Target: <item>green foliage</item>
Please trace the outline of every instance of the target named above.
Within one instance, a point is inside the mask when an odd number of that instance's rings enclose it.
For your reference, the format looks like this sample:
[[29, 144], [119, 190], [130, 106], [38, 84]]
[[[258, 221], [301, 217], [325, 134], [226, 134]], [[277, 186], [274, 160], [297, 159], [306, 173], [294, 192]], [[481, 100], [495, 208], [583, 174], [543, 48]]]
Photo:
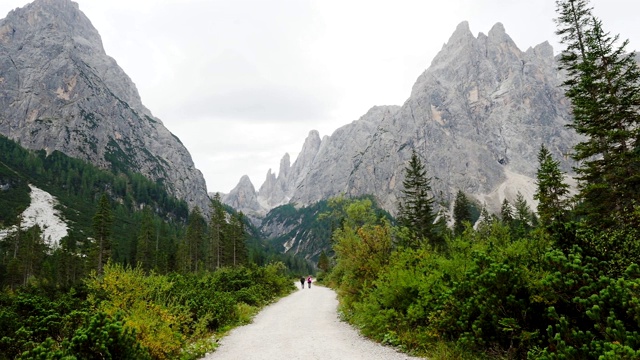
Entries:
[[453, 211], [454, 227], [454, 234], [458, 236], [462, 234], [465, 228], [465, 223], [472, 224], [471, 204], [467, 197], [463, 192], [459, 190], [456, 195]]
[[113, 217], [110, 204], [107, 195], [103, 193], [100, 200], [97, 210], [93, 218], [93, 233], [94, 237], [97, 266], [97, 271], [101, 274], [104, 264], [108, 261], [111, 248], [111, 237], [113, 221]]
[[533, 199], [538, 200], [537, 212], [542, 225], [546, 227], [551, 228], [554, 222], [560, 222], [565, 219], [568, 206], [568, 200], [569, 186], [564, 183], [564, 175], [560, 170], [559, 165], [559, 161], [554, 160], [548, 149], [542, 144], [538, 156], [538, 160], [539, 164], [536, 176], [536, 181], [537, 189]]
[[416, 248], [425, 243], [435, 247], [442, 246], [442, 237], [435, 223], [436, 217], [436, 213], [434, 209], [434, 198], [431, 192], [431, 178], [427, 177], [425, 168], [417, 153], [414, 150], [408, 165], [405, 169], [405, 178], [403, 182], [402, 198], [398, 205], [398, 223], [407, 228], [414, 234], [410, 242], [402, 245]]
[[515, 208], [515, 213], [513, 219], [510, 224], [513, 234], [514, 238], [522, 238], [526, 236], [537, 224], [537, 218], [520, 192], [518, 192], [516, 197]]
[[0, 228], [13, 225], [17, 225], [18, 221], [18, 215], [24, 211], [30, 204], [29, 188], [26, 180], [14, 172], [0, 161]]
[[630, 265], [640, 263], [640, 242], [637, 241], [640, 237], [640, 207], [635, 207], [634, 209], [621, 214], [620, 225], [616, 228], [603, 231], [589, 227], [587, 222], [571, 223], [567, 223], [563, 229], [562, 233], [568, 240], [562, 242], [562, 249], [568, 253], [575, 245], [579, 246], [583, 254], [587, 257], [596, 258], [601, 261], [601, 268], [608, 276], [618, 277], [625, 273], [625, 272]]
[[[112, 318], [103, 313], [97, 313], [90, 318], [86, 327], [79, 328], [68, 343], [63, 343], [62, 348], [69, 346], [64, 357], [72, 356], [79, 359], [151, 359], [149, 352], [137, 342], [135, 332], [125, 327], [118, 317]], [[39, 347], [33, 350], [36, 358], [39, 348], [49, 357], [48, 350], [46, 345], [52, 342], [45, 342], [44, 350]], [[32, 358], [27, 352], [25, 358]]]
[[[635, 359], [640, 357], [640, 247], [639, 243], [640, 211], [637, 206], [640, 180], [639, 170], [640, 70], [624, 49], [626, 42], [614, 49], [617, 39], [603, 32], [601, 22], [593, 16], [586, 0], [557, 0], [559, 32], [568, 48], [563, 54], [563, 67], [568, 72], [567, 95], [572, 101], [575, 120], [572, 126], [587, 139], [575, 147], [574, 159], [581, 161], [578, 171], [580, 183], [579, 208], [575, 213], [568, 213], [567, 189], [557, 163], [543, 146], [539, 154], [538, 189], [535, 195], [544, 227], [538, 227], [537, 219], [520, 193], [513, 206], [505, 200], [501, 207], [502, 222], [485, 213], [477, 229], [458, 227], [444, 247], [400, 247], [393, 249], [387, 261], [376, 261], [376, 250], [363, 247], [358, 227], [336, 232], [336, 266], [330, 276], [337, 288], [345, 316], [366, 334], [384, 343], [436, 357], [452, 348], [457, 357], [464, 358], [471, 354], [495, 358], [576, 359]], [[391, 232], [399, 244], [411, 239], [411, 233], [421, 231], [421, 224], [401, 221], [402, 227]]]
[[319, 257], [318, 263], [317, 266], [321, 271], [325, 273], [329, 271], [330, 267], [330, 262], [329, 258], [324, 251], [322, 251]]
[[614, 278], [606, 275], [600, 270], [602, 266], [596, 258], [584, 258], [577, 246], [567, 256], [559, 251], [550, 252], [545, 259], [550, 271], [540, 282], [540, 296], [548, 306], [545, 316], [551, 321], [546, 330], [549, 344], [545, 348], [533, 349], [530, 353], [541, 359], [582, 359], [586, 358], [635, 359], [640, 355], [640, 303], [637, 292], [640, 287], [640, 269], [637, 264], [632, 264], [621, 277]]
[[581, 205], [580, 209], [592, 227], [601, 229], [616, 226], [619, 214], [634, 206], [640, 193], [640, 159], [638, 151], [640, 135], [640, 70], [632, 52], [626, 50], [629, 41], [619, 41], [619, 36], [612, 36], [603, 29], [602, 22], [593, 15], [588, 0], [558, 0], [557, 5], [557, 32], [566, 48], [562, 53], [560, 62], [567, 75], [565, 82], [566, 96], [571, 100], [573, 119], [571, 126], [580, 134], [585, 136], [585, 140], [575, 146], [573, 158], [581, 163], [576, 169], [578, 174]]
[[[336, 224], [332, 223], [332, 219], [320, 215], [329, 212], [329, 201], [321, 201], [313, 205], [297, 208], [291, 204], [285, 205], [272, 209], [266, 216], [263, 223], [268, 224], [278, 223], [290, 230], [280, 236], [269, 239], [269, 242], [276, 246], [279, 252], [284, 252], [285, 249], [284, 244], [293, 237], [308, 240], [309, 248], [301, 255], [307, 257], [312, 261], [317, 262], [320, 252], [324, 250], [330, 251], [330, 245], [331, 233]], [[303, 269], [299, 270], [303, 273], [311, 273]], [[310, 270], [312, 266], [303, 266]]]
[[505, 197], [501, 205], [501, 218], [504, 223], [510, 225], [513, 221], [514, 220], [513, 207]]
[[366, 289], [388, 262], [392, 247], [391, 228], [389, 222], [383, 219], [379, 223], [370, 200], [366, 199], [347, 202], [343, 204], [343, 210], [346, 215], [344, 219], [342, 228], [335, 230], [333, 237], [334, 244], [333, 248], [336, 254], [337, 261], [329, 281], [337, 284], [338, 293], [342, 296], [343, 311], [349, 312], [353, 304], [358, 301]]
[[221, 331], [230, 326], [246, 322], [247, 306], [256, 308], [264, 306], [275, 298], [285, 295], [293, 288], [291, 281], [284, 273], [284, 264], [274, 264], [264, 267], [245, 267], [223, 268], [214, 272], [197, 274], [193, 273], [162, 275], [145, 275], [141, 268], [128, 269], [114, 264], [107, 265], [103, 276], [94, 276], [86, 283], [90, 292], [88, 301], [94, 308], [111, 316], [121, 315], [125, 326], [135, 331], [138, 341], [156, 359], [174, 358], [181, 354], [188, 343], [207, 336], [216, 331]]

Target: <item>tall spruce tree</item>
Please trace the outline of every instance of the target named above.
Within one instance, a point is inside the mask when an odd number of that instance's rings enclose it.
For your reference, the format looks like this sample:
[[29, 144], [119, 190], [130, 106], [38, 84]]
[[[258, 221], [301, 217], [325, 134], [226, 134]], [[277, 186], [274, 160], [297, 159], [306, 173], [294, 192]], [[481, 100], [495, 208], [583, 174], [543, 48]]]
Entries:
[[204, 239], [206, 226], [206, 222], [203, 217], [199, 208], [195, 207], [191, 212], [189, 216], [186, 232], [178, 247], [177, 262], [178, 260], [178, 269], [184, 273], [201, 270], [202, 256], [202, 250]]
[[225, 212], [220, 198], [220, 194], [217, 192], [211, 200], [211, 218], [209, 226], [209, 239], [208, 244], [209, 264], [209, 268], [213, 270], [219, 268], [223, 265], [223, 247], [225, 228], [229, 225], [227, 225]]
[[501, 219], [504, 224], [509, 225], [513, 222], [514, 218], [512, 205], [511, 205], [509, 201], [505, 198], [502, 203], [501, 206]]
[[248, 257], [248, 251], [246, 245], [247, 234], [245, 228], [244, 215], [241, 211], [239, 213], [232, 215], [229, 226], [230, 238], [229, 236], [230, 253], [231, 257], [229, 265], [237, 266], [246, 264]]
[[111, 249], [111, 235], [112, 231], [113, 217], [110, 203], [106, 193], [103, 193], [99, 202], [97, 210], [93, 218], [93, 228], [94, 232], [96, 260], [98, 273], [102, 273], [104, 264], [106, 263], [109, 257]]
[[520, 237], [524, 235], [529, 232], [536, 222], [535, 214], [534, 214], [529, 205], [522, 194], [523, 193], [518, 192], [516, 196], [516, 200], [514, 205], [515, 209], [515, 214], [513, 222], [514, 227], [517, 233]]
[[465, 229], [465, 222], [471, 223], [472, 219], [470, 205], [469, 201], [465, 194], [460, 190], [458, 190], [454, 204], [453, 212], [454, 224], [454, 234], [457, 236], [461, 235]]
[[415, 242], [411, 244], [404, 244], [412, 247], [418, 247], [425, 241], [431, 245], [436, 247], [441, 245], [440, 234], [437, 234], [435, 222], [436, 216], [434, 212], [434, 199], [431, 193], [431, 178], [427, 177], [424, 165], [414, 150], [412, 153], [408, 166], [405, 170], [405, 178], [403, 182], [402, 198], [398, 206], [398, 221], [400, 225], [405, 227], [412, 231], [415, 237]]
[[549, 227], [553, 222], [562, 221], [567, 210], [568, 202], [569, 186], [564, 183], [564, 175], [559, 167], [559, 161], [555, 160], [547, 148], [542, 144], [538, 156], [539, 165], [536, 176], [536, 182], [537, 188], [533, 198], [538, 201], [537, 210], [540, 222], [544, 227]]
[[614, 226], [621, 212], [631, 209], [640, 195], [640, 163], [639, 159], [640, 119], [640, 71], [632, 53], [627, 53], [626, 48], [628, 41], [619, 42], [619, 36], [612, 36], [603, 29], [601, 21], [593, 15], [588, 0], [557, 0], [557, 32], [566, 48], [560, 57], [561, 68], [567, 72], [567, 79], [564, 83], [566, 95], [571, 101], [574, 120], [571, 126], [580, 134], [585, 136], [585, 140], [575, 146], [573, 158], [581, 163], [576, 169], [578, 175], [580, 208], [591, 226], [605, 228]]
[[145, 271], [151, 270], [154, 266], [155, 252], [155, 248], [154, 244], [155, 240], [155, 232], [152, 220], [152, 214], [148, 207], [143, 210], [143, 216], [137, 238], [136, 249], [136, 263], [140, 265]]

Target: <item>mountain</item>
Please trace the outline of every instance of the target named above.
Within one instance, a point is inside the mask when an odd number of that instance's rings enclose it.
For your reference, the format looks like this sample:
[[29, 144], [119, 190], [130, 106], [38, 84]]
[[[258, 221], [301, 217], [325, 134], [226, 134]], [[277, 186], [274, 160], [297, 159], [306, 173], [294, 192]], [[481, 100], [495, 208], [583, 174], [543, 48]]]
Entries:
[[114, 60], [105, 53], [100, 36], [89, 20], [79, 9], [78, 4], [68, 0], [37, 0], [27, 6], [13, 10], [0, 23], [0, 133], [30, 149], [43, 149], [48, 153], [58, 150], [69, 156], [88, 161], [102, 168], [117, 171], [135, 171], [166, 187], [170, 194], [187, 202], [190, 207], [198, 206], [206, 210], [209, 206], [205, 181], [200, 171], [196, 169], [189, 153], [182, 143], [142, 103], [135, 85]]
[[391, 213], [395, 213], [407, 163], [413, 148], [421, 155], [437, 199], [451, 203], [457, 191], [461, 190], [482, 204], [486, 204], [490, 212], [497, 213], [504, 197], [513, 202], [519, 190], [535, 209], [533, 198], [538, 150], [543, 143], [560, 162], [564, 171], [571, 172], [572, 162], [568, 155], [579, 139], [573, 130], [566, 127], [571, 118], [569, 103], [560, 87], [562, 76], [559, 72], [551, 45], [546, 42], [522, 52], [498, 22], [487, 34], [472, 35], [467, 22], [462, 22], [414, 85], [410, 96], [402, 106], [375, 106], [358, 120], [344, 126], [320, 140], [317, 131], [311, 131], [296, 161], [289, 167], [289, 154], [284, 157], [277, 177], [270, 172], [254, 198], [247, 196], [251, 203], [237, 204], [242, 211], [264, 213], [276, 206], [289, 203], [304, 206], [341, 194], [349, 196], [373, 195], [380, 206]]

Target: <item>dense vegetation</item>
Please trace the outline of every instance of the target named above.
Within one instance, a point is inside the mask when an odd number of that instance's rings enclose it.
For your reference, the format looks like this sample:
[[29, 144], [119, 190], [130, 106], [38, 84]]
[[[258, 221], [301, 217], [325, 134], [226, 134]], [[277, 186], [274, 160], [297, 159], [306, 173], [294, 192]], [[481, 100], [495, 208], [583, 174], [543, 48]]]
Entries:
[[[344, 200], [334, 199], [330, 200], [323, 200], [308, 206], [297, 207], [291, 203], [274, 208], [268, 213], [263, 221], [263, 228], [268, 228], [273, 223], [279, 228], [286, 229], [276, 237], [270, 237], [269, 242], [279, 253], [286, 252], [285, 243], [294, 238], [301, 243], [299, 249], [293, 249], [304, 254], [314, 264], [320, 262], [321, 255], [325, 252], [325, 257], [333, 254], [331, 250], [331, 235], [334, 230], [339, 227], [341, 217], [330, 213], [336, 207], [335, 202]], [[302, 268], [309, 263], [300, 263], [301, 258], [286, 258], [282, 260], [292, 268]], [[375, 205], [375, 200], [370, 195], [362, 197], [372, 200], [377, 214], [391, 220], [391, 215], [387, 212]], [[312, 272], [310, 267], [308, 272], [302, 271], [303, 275]]]
[[367, 335], [379, 341], [437, 359], [492, 358], [519, 359], [640, 359], [640, 245], [639, 238], [640, 212], [638, 180], [640, 176], [639, 128], [640, 114], [640, 71], [637, 64], [625, 50], [626, 41], [615, 47], [619, 40], [603, 31], [601, 21], [594, 16], [587, 0], [558, 0], [558, 33], [567, 47], [562, 56], [562, 66], [568, 72], [567, 94], [572, 103], [575, 120], [572, 126], [586, 141], [576, 145], [573, 157], [581, 164], [576, 169], [579, 182], [578, 194], [570, 196], [558, 163], [541, 144], [535, 199], [539, 201], [536, 217], [520, 194], [513, 205], [505, 201], [499, 215], [491, 215], [483, 208], [479, 222], [457, 221], [469, 217], [461, 197], [454, 215], [457, 224], [452, 231], [440, 225], [429, 191], [429, 181], [418, 153], [414, 155], [406, 170], [405, 192], [399, 208], [401, 220], [398, 227], [376, 217], [368, 201], [354, 201], [341, 204], [342, 226], [333, 233], [335, 257], [328, 281], [338, 290], [342, 315]]
[[214, 346], [210, 338], [213, 333], [223, 332], [232, 326], [248, 322], [258, 308], [291, 290], [293, 286], [282, 264], [274, 264], [263, 267], [256, 266], [225, 268], [213, 272], [161, 275], [153, 273], [147, 274], [139, 267], [133, 269], [114, 264], [107, 264], [102, 275], [95, 273], [76, 287], [64, 291], [32, 282], [14, 292], [4, 291], [0, 295], [0, 359], [190, 359], [201, 357]]
[[[309, 264], [278, 253], [264, 244], [259, 231], [239, 213], [221, 203], [219, 197], [212, 198], [209, 219], [197, 208], [190, 212], [185, 203], [169, 196], [161, 183], [154, 183], [136, 173], [104, 171], [82, 161], [70, 158], [59, 152], [29, 151], [4, 137], [0, 137], [0, 229], [16, 226], [0, 243], [0, 359], [27, 358], [66, 359], [117, 358], [134, 359], [195, 358], [215, 346], [210, 336], [246, 321], [260, 307], [293, 289], [288, 274], [301, 272], [299, 268], [287, 269], [280, 259], [303, 268], [305, 273], [310, 272]], [[57, 207], [70, 226], [69, 234], [57, 243], [44, 239], [40, 227], [21, 228], [19, 215], [30, 203], [30, 184], [55, 195], [61, 205]]]

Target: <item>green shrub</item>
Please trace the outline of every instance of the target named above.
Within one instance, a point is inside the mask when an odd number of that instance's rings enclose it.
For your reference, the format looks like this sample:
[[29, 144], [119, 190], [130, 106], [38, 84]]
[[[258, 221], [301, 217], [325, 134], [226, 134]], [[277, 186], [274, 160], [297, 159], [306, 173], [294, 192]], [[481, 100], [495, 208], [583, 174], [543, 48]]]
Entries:
[[547, 328], [548, 344], [544, 349], [535, 349], [530, 352], [531, 356], [542, 359], [582, 359], [591, 358], [614, 359], [637, 359], [640, 355], [640, 267], [636, 264], [630, 265], [623, 275], [617, 278], [608, 277], [603, 269], [608, 269], [609, 265], [594, 258], [583, 257], [579, 248], [575, 247], [567, 256], [560, 251], [549, 252], [547, 259], [549, 268], [553, 270], [541, 282], [541, 295], [549, 306], [545, 315], [551, 322]]

